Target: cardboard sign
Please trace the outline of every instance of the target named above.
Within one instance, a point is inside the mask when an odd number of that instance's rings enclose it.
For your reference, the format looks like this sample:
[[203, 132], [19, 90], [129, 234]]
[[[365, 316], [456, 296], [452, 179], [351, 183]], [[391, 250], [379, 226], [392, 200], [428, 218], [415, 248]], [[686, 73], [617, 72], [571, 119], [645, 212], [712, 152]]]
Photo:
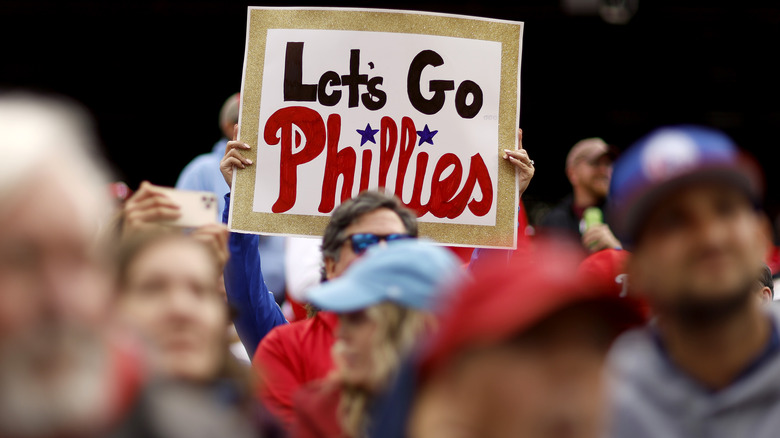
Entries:
[[519, 108], [519, 71], [523, 23], [440, 14], [382, 10], [318, 8], [251, 8], [248, 15], [246, 52], [241, 94], [240, 139], [252, 148], [244, 154], [256, 164], [234, 174], [229, 227], [235, 231], [269, 234], [321, 236], [333, 208], [364, 190], [382, 190], [397, 195], [405, 205], [417, 212], [421, 235], [449, 245], [513, 248], [516, 240], [517, 182], [514, 166], [500, 158], [504, 149], [516, 149]]

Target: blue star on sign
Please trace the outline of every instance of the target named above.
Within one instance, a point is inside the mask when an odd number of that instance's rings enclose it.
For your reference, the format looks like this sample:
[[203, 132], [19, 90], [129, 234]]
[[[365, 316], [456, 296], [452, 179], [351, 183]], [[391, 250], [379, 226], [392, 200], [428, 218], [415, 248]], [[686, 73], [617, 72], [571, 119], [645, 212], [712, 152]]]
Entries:
[[424, 143], [428, 143], [433, 145], [433, 138], [438, 132], [438, 130], [430, 131], [427, 123], [422, 131], [417, 131], [417, 133], [420, 137], [419, 141], [418, 146], [420, 146]]
[[371, 142], [377, 144], [374, 138], [375, 134], [380, 130], [376, 129], [371, 129], [370, 124], [367, 124], [365, 130], [357, 130], [355, 131], [361, 135], [361, 141], [360, 146], [363, 146], [367, 142]]

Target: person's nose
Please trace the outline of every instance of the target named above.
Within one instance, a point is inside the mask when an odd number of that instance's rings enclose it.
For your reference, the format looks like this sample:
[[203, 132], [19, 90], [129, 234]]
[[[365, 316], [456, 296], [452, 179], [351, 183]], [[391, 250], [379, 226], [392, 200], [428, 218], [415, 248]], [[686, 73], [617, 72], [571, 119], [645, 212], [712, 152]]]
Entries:
[[197, 299], [192, 291], [183, 286], [173, 286], [169, 292], [166, 304], [168, 311], [169, 317], [179, 320], [184, 320], [191, 319], [197, 314]]

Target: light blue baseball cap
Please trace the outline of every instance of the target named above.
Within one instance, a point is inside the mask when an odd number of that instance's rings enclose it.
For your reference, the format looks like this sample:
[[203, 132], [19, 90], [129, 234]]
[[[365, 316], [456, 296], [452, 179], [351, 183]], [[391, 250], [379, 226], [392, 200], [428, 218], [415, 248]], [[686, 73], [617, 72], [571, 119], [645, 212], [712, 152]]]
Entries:
[[342, 276], [327, 282], [309, 292], [308, 297], [311, 303], [320, 309], [341, 313], [357, 311], [385, 301], [391, 301], [406, 307], [436, 312], [440, 310], [450, 285], [465, 280], [466, 275], [457, 258], [447, 249], [425, 240], [415, 239], [405, 239], [371, 247], [364, 255], [350, 266]]

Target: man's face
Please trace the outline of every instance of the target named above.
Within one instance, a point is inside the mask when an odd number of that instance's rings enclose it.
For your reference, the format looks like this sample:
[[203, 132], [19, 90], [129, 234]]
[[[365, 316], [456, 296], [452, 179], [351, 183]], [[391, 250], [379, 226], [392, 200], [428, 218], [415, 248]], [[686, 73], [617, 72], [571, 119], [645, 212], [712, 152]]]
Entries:
[[0, 422], [0, 436], [5, 430], [49, 433], [76, 425], [83, 427], [90, 425], [108, 404], [107, 378], [103, 345], [100, 341], [108, 300], [108, 280], [95, 249], [95, 228], [85, 216], [83, 198], [89, 195], [74, 188], [75, 184], [67, 178], [60, 178], [59, 170], [47, 168], [20, 188], [0, 211], [0, 411], [5, 413]]
[[697, 184], [678, 189], [657, 203], [641, 230], [632, 259], [630, 277], [640, 292], [646, 293], [649, 299], [659, 305], [674, 308], [683, 305], [709, 304], [732, 301], [752, 292], [766, 252], [766, 235], [761, 216], [742, 192], [727, 185]]
[[612, 161], [610, 157], [606, 155], [602, 155], [592, 159], [585, 159], [581, 160], [572, 166], [569, 175], [572, 185], [588, 193], [595, 198], [604, 199], [608, 193], [612, 171]]
[[338, 260], [328, 259], [325, 260], [326, 274], [327, 279], [332, 279], [341, 275], [359, 256], [353, 250], [348, 237], [354, 234], [367, 233], [379, 235], [399, 234], [408, 233], [400, 217], [390, 209], [381, 208], [365, 214], [364, 214], [344, 230], [344, 236], [347, 237], [340, 248], [340, 254]]
[[46, 327], [54, 329], [68, 325], [89, 326], [98, 323], [105, 313], [108, 298], [107, 279], [96, 253], [95, 230], [90, 228], [78, 207], [78, 195], [65, 178], [61, 179], [42, 177], [25, 185], [24, 193], [20, 193], [11, 200], [11, 205], [5, 205], [0, 216], [0, 341], [20, 335], [34, 333]]

